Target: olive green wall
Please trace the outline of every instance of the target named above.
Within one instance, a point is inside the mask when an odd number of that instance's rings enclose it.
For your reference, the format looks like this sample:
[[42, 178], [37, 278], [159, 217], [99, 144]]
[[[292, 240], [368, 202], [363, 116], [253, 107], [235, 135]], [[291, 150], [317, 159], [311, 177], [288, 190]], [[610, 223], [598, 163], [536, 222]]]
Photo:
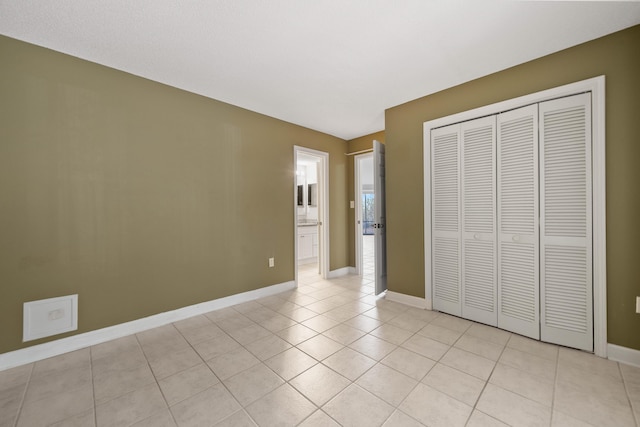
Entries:
[[[348, 153], [358, 152], [364, 150], [372, 150], [374, 139], [385, 144], [385, 131], [381, 131], [347, 141], [348, 147]], [[349, 265], [355, 267], [356, 263], [355, 256], [355, 209], [349, 208], [347, 222], [349, 227], [348, 231], [349, 235]], [[347, 196], [349, 201], [355, 201], [355, 177], [354, 156], [349, 156], [347, 160]]]
[[[5, 37], [0, 37], [0, 282], [0, 354], [48, 340], [21, 343], [23, 302], [78, 293], [79, 297], [79, 333], [210, 300], [294, 279], [293, 145], [330, 152], [330, 266], [332, 270], [348, 266], [346, 141], [121, 72]], [[267, 259], [275, 256], [275, 268], [268, 268]]]
[[640, 25], [468, 83], [386, 110], [387, 162], [387, 228], [388, 286], [390, 290], [419, 297], [424, 297], [423, 199], [423, 122], [531, 93], [606, 74], [606, 173], [608, 342], [640, 350], [640, 315], [635, 314], [635, 296], [640, 294], [640, 158]]

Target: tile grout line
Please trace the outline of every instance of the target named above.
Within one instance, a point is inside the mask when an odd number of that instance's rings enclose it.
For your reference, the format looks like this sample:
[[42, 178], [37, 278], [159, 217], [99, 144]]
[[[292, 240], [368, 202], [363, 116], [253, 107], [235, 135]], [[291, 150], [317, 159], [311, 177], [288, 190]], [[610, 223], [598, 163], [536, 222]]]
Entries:
[[14, 427], [17, 427], [18, 425], [19, 420], [22, 415], [22, 413], [24, 406], [27, 391], [32, 379], [34, 370], [35, 370], [35, 365], [36, 361], [31, 364], [31, 367], [25, 386], [17, 413], [15, 419], [13, 423]]

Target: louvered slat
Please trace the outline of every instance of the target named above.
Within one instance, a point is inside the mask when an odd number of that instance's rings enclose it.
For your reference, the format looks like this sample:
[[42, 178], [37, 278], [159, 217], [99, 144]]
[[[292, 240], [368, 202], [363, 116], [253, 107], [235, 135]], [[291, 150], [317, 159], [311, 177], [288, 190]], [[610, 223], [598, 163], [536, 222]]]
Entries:
[[498, 327], [534, 338], [539, 340], [539, 271], [538, 228], [538, 124], [537, 105], [532, 105], [498, 115], [498, 311]]
[[581, 95], [540, 103], [541, 127], [540, 138], [541, 182], [541, 338], [546, 341], [593, 351], [593, 338], [591, 210], [591, 129], [590, 94]]
[[461, 276], [460, 209], [459, 153], [459, 124], [433, 130], [431, 136], [432, 184], [432, 255], [433, 305], [434, 309], [456, 315], [461, 315]]
[[465, 318], [496, 326], [497, 322], [496, 238], [495, 159], [495, 115], [466, 122], [460, 125], [461, 133], [462, 219], [462, 314]]

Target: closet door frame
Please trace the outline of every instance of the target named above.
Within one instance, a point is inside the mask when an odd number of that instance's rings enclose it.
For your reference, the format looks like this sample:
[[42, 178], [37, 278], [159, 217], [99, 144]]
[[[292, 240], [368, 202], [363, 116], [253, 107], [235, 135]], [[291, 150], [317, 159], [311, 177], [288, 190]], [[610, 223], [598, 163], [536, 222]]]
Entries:
[[427, 309], [432, 309], [432, 252], [431, 248], [432, 236], [431, 211], [431, 130], [456, 123], [494, 114], [536, 103], [586, 92], [591, 92], [592, 102], [592, 171], [593, 209], [592, 213], [593, 229], [593, 303], [594, 353], [601, 357], [607, 357], [607, 326], [606, 293], [607, 289], [606, 276], [606, 207], [605, 172], [605, 75], [581, 81], [508, 100], [425, 122], [423, 126], [424, 136], [423, 142], [424, 166], [424, 208], [425, 300]]

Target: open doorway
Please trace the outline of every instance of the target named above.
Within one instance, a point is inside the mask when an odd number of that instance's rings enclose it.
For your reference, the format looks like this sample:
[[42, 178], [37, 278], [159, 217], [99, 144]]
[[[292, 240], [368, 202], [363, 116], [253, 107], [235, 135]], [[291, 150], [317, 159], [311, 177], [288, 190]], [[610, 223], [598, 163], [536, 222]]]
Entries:
[[297, 146], [294, 149], [295, 175], [294, 189], [295, 229], [295, 277], [296, 283], [309, 283], [327, 277], [328, 271], [328, 153]]
[[362, 276], [364, 281], [371, 282], [375, 282], [375, 203], [374, 180], [374, 165], [372, 152], [367, 154], [357, 155], [354, 158], [355, 170], [356, 226], [356, 269], [358, 274]]

